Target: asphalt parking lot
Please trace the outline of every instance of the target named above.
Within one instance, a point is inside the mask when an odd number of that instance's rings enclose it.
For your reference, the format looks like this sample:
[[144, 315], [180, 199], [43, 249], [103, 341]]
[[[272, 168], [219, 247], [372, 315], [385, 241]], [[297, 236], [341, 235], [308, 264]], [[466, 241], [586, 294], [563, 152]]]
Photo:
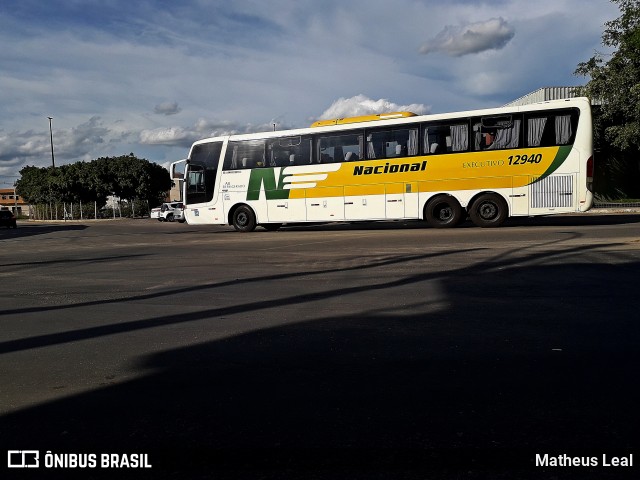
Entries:
[[[637, 283], [640, 272], [640, 215], [625, 213], [614, 215], [595, 214], [513, 221], [499, 229], [480, 229], [467, 224], [455, 230], [435, 230], [413, 222], [322, 225], [240, 234], [227, 227], [195, 226], [140, 220], [55, 224], [20, 224], [17, 230], [0, 231], [2, 245], [0, 311], [0, 433], [3, 451], [27, 449], [61, 455], [146, 454], [153, 468], [73, 468], [5, 469], [6, 478], [171, 478], [427, 478], [638, 478], [638, 467], [603, 466], [603, 456], [640, 460], [637, 406], [640, 402], [637, 374], [640, 335], [637, 310]], [[598, 458], [598, 466], [536, 466], [536, 455]]]

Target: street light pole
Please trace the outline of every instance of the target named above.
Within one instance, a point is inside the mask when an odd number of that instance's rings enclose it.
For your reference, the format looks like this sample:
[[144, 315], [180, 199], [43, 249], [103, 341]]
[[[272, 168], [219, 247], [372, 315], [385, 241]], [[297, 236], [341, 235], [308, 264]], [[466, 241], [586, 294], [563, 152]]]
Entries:
[[52, 121], [53, 117], [49, 117], [51, 116], [47, 117], [49, 119], [50, 133], [51, 149], [52, 167], [55, 168], [54, 151], [52, 133]]

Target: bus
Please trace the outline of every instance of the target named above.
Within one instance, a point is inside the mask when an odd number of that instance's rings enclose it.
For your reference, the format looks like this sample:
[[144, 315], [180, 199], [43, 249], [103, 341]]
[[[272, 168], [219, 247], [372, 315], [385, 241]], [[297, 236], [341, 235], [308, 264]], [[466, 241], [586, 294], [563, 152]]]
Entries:
[[404, 112], [320, 121], [308, 128], [216, 137], [196, 141], [192, 146], [187, 159], [171, 164], [171, 178], [181, 181], [185, 219], [190, 224], [210, 224], [231, 225], [239, 232], [249, 232], [260, 226], [268, 230], [276, 230], [284, 224], [421, 219], [436, 228], [454, 227], [468, 218], [478, 227], [499, 227], [507, 218], [588, 211], [593, 203], [592, 185], [594, 169], [591, 110], [588, 98], [574, 98], [527, 105], [442, 114], [420, 115]]

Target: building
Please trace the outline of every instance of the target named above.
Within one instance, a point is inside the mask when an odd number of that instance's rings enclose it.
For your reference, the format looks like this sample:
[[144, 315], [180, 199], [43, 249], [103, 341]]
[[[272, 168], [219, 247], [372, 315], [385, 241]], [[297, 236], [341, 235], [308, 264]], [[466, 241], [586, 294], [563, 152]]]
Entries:
[[0, 188], [0, 209], [6, 210], [10, 210], [17, 216], [29, 216], [30, 212], [29, 204], [24, 201], [19, 195], [16, 195], [14, 188]]
[[[574, 98], [577, 96], [575, 91], [576, 87], [571, 87], [565, 86], [563, 87], [543, 87], [525, 95], [504, 105], [505, 107], [516, 106], [520, 106], [547, 101]], [[591, 105], [601, 105], [601, 102], [597, 100], [592, 100]]]

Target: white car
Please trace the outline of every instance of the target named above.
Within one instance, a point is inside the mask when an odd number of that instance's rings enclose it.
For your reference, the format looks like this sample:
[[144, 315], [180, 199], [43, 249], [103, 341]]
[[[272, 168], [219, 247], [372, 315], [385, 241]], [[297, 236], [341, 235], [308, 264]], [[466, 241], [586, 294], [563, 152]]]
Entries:
[[184, 207], [182, 202], [168, 202], [163, 204], [159, 207], [153, 208], [149, 217], [157, 219], [162, 222], [163, 221], [174, 222], [172, 221], [184, 222], [185, 220], [183, 211]]

